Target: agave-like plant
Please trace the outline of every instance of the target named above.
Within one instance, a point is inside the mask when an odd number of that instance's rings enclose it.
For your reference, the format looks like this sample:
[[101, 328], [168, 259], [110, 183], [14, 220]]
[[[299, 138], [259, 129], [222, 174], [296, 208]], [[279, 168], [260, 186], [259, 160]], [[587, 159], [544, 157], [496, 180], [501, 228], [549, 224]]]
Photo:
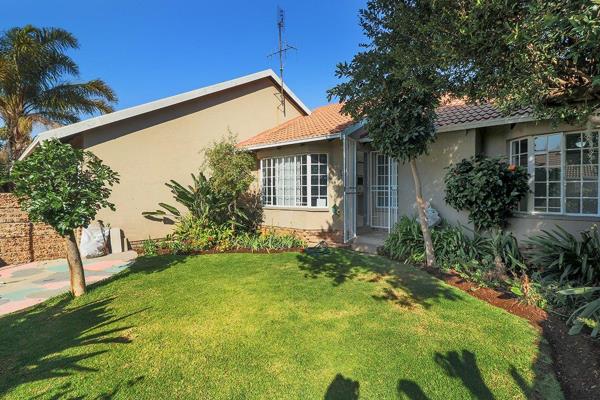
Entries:
[[[170, 189], [175, 201], [185, 207], [189, 215], [200, 220], [213, 220], [221, 218], [226, 218], [228, 204], [225, 199], [212, 189], [210, 182], [201, 172], [197, 175], [191, 174], [192, 180], [192, 184], [186, 187], [179, 183], [173, 180], [165, 184]], [[146, 218], [157, 220], [161, 220], [168, 219], [178, 221], [186, 214], [181, 212], [177, 207], [164, 203], [157, 204], [162, 208], [154, 211], [147, 211], [142, 213]]]
[[567, 322], [568, 324], [572, 325], [569, 334], [574, 335], [581, 333], [582, 330], [586, 325], [592, 329], [591, 336], [596, 338], [600, 330], [600, 287], [581, 287], [577, 288], [566, 289], [559, 291], [560, 294], [565, 295], [582, 296], [584, 299], [583, 304], [572, 313]]
[[551, 231], [544, 231], [540, 234], [532, 236], [527, 243], [532, 248], [529, 252], [529, 260], [534, 267], [538, 269], [544, 278], [555, 280], [562, 284], [568, 283], [573, 286], [594, 286], [600, 283], [600, 235], [595, 225], [588, 230], [581, 232], [581, 239], [577, 238], [558, 225]]

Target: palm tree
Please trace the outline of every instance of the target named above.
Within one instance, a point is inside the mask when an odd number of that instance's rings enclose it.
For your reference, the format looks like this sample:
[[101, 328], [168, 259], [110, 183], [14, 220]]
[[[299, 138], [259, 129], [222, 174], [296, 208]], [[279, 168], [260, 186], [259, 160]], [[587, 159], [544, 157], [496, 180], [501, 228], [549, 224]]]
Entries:
[[116, 100], [116, 96], [112, 89], [102, 80], [97, 79], [82, 83], [69, 82], [67, 78], [76, 78], [80, 75], [78, 65], [65, 53], [69, 50], [78, 48], [78, 40], [70, 33], [60, 28], [39, 28], [29, 25], [13, 28], [0, 35], [0, 118], [4, 123], [4, 127], [0, 127], [8, 157], [11, 162], [18, 158], [31, 140], [30, 134], [34, 125], [40, 125], [51, 129], [65, 124], [77, 122], [82, 114], [107, 113], [113, 111], [112, 105]]

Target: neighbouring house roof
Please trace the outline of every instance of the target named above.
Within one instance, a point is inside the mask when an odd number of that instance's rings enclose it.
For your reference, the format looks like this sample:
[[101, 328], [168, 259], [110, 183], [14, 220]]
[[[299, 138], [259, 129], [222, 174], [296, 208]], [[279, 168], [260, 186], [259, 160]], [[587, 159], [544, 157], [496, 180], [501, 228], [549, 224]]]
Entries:
[[310, 115], [297, 117], [239, 143], [237, 146], [251, 150], [255, 148], [264, 148], [273, 145], [292, 144], [296, 142], [305, 142], [313, 140], [321, 140], [330, 136], [338, 137], [340, 132], [350, 127], [355, 125], [351, 117], [341, 113], [341, 109], [342, 105], [337, 103], [323, 106], [313, 110]]
[[[239, 143], [239, 147], [250, 150], [326, 139], [340, 136], [340, 132], [353, 129], [361, 125], [355, 123], [350, 116], [341, 113], [342, 104], [330, 104], [316, 109], [309, 115], [298, 117], [256, 135]], [[472, 105], [458, 99], [454, 99], [446, 102], [437, 109], [436, 128], [437, 132], [447, 132], [466, 129], [470, 129], [521, 122], [535, 121], [529, 110], [523, 110], [504, 117], [500, 111], [490, 104]]]
[[[280, 85], [278, 76], [270, 69], [244, 76], [231, 80], [208, 86], [191, 91], [114, 112], [89, 119], [69, 125], [39, 133], [19, 158], [22, 159], [29, 155], [34, 148], [42, 141], [53, 138], [61, 139], [70, 137], [101, 126], [124, 120], [181, 103], [199, 98], [266, 78], [272, 79], [276, 85]], [[284, 90], [291, 100], [295, 103], [308, 115], [312, 112], [284, 83]]]

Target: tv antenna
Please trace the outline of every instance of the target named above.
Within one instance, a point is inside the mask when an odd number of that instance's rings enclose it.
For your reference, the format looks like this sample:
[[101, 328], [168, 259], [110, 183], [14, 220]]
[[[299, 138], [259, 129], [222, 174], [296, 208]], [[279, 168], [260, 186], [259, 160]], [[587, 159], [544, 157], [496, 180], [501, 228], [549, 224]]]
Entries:
[[284, 10], [278, 6], [277, 11], [278, 42], [278, 50], [275, 52], [270, 54], [268, 57], [272, 57], [278, 54], [280, 67], [279, 69], [280, 73], [280, 98], [281, 106], [284, 116], [286, 115], [286, 104], [284, 90], [284, 61], [287, 51], [292, 50], [296, 50], [298, 49], [284, 42], [283, 36], [285, 25], [285, 17]]

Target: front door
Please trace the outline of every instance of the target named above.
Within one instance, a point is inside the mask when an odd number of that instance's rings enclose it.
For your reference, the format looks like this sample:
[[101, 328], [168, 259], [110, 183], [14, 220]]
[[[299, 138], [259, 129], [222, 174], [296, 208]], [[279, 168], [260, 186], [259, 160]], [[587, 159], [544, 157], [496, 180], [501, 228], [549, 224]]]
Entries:
[[357, 151], [356, 140], [344, 135], [344, 221], [344, 243], [356, 238], [357, 188], [356, 169], [357, 159], [356, 155]]

